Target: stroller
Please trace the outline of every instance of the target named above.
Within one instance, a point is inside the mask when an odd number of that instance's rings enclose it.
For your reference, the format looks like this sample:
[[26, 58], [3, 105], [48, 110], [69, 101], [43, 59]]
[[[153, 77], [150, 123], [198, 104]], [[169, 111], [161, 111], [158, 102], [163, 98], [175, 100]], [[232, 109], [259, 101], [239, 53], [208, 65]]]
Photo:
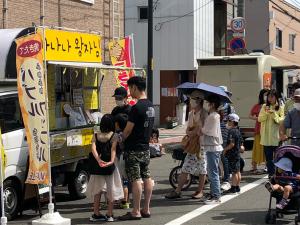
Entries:
[[[268, 224], [275, 224], [277, 218], [283, 218], [284, 213], [285, 214], [297, 214], [295, 217], [295, 225], [298, 225], [300, 221], [300, 186], [298, 191], [290, 195], [290, 200], [287, 206], [283, 209], [278, 209], [272, 210], [271, 207], [272, 202], [272, 198], [275, 198], [277, 204], [282, 198], [282, 193], [275, 192], [271, 192], [270, 196], [269, 205], [268, 211], [265, 217], [265, 223]], [[274, 159], [275, 162], [278, 162], [282, 157], [286, 157], [290, 159], [293, 163], [293, 172], [296, 173], [300, 173], [300, 147], [292, 145], [286, 145], [278, 148], [277, 147], [276, 153]], [[275, 185], [275, 179], [271, 177], [270, 182]]]

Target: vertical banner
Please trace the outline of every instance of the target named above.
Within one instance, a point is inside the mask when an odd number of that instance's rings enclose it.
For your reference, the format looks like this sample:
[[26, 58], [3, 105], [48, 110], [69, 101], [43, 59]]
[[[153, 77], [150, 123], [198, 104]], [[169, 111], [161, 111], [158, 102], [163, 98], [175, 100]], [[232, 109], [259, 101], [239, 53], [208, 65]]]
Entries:
[[[112, 63], [112, 65], [116, 66], [125, 67], [130, 67], [132, 66], [131, 61], [130, 42], [131, 44], [130, 37], [125, 37], [124, 39], [116, 40], [114, 40], [108, 43], [109, 50]], [[128, 91], [127, 81], [130, 77], [134, 76], [134, 72], [135, 71], [126, 69], [122, 70], [123, 69], [119, 69], [114, 72], [118, 88], [119, 87], [123, 87]], [[130, 105], [134, 105], [136, 102], [130, 97], [132, 96], [128, 96], [128, 101]]]
[[18, 93], [21, 110], [26, 132], [27, 139], [29, 150], [29, 169], [26, 181], [26, 183], [35, 184], [49, 184], [48, 163], [49, 163], [48, 154], [48, 127], [46, 113], [46, 98], [45, 81], [43, 63], [42, 38], [40, 34], [36, 33], [16, 40], [17, 47], [16, 54], [17, 80], [18, 88]]
[[[1, 180], [3, 181], [5, 178], [5, 169], [7, 164], [7, 160], [6, 155], [3, 144], [2, 136], [1, 127], [0, 129], [0, 143], [1, 159], [1, 165], [2, 163], [1, 168], [2, 168], [1, 175]], [[1, 184], [2, 186], [2, 183]]]

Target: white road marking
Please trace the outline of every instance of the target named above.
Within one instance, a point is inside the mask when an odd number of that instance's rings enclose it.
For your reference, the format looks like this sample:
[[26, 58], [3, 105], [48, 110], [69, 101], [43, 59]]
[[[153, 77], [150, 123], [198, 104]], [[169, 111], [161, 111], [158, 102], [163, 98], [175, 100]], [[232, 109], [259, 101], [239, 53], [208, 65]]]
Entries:
[[180, 225], [194, 218], [199, 216], [212, 209], [226, 202], [239, 196], [239, 195], [244, 193], [258, 186], [266, 181], [266, 178], [268, 178], [268, 176], [266, 176], [262, 178], [246, 185], [242, 187], [241, 186], [241, 190], [240, 194], [236, 195], [225, 195], [221, 197], [221, 202], [220, 204], [212, 205], [204, 205], [180, 217], [165, 224], [166, 225]]

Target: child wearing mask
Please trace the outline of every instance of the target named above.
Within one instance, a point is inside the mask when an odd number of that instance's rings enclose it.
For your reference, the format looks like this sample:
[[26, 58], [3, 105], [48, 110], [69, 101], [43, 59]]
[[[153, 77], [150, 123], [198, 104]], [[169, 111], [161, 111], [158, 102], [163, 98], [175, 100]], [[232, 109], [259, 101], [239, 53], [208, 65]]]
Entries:
[[123, 87], [119, 87], [115, 89], [114, 94], [112, 97], [114, 97], [116, 102], [116, 107], [112, 110], [111, 115], [115, 117], [118, 114], [124, 114], [129, 115], [130, 109], [131, 111], [131, 106], [128, 104], [127, 99], [127, 90]]

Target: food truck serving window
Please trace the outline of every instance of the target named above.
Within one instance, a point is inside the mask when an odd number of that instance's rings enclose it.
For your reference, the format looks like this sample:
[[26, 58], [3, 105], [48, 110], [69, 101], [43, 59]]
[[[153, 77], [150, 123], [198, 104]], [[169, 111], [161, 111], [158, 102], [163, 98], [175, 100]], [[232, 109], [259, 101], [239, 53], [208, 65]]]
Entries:
[[50, 130], [60, 130], [77, 127], [86, 126], [96, 121], [91, 121], [89, 114], [92, 111], [98, 111], [98, 91], [97, 87], [98, 81], [99, 71], [91, 68], [74, 68], [57, 65], [48, 65], [48, 74], [47, 78], [48, 84], [49, 116], [50, 122]]

